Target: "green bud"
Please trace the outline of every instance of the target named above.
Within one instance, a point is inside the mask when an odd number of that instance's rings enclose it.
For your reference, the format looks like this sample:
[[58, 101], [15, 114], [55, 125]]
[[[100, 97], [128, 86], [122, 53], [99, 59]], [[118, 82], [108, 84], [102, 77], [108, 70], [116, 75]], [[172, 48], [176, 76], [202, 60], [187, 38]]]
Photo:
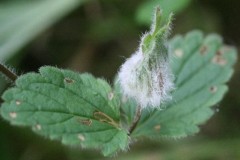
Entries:
[[129, 97], [135, 99], [139, 104], [143, 108], [150, 106], [154, 108], [159, 107], [161, 102], [171, 99], [169, 92], [174, 88], [173, 81], [172, 83], [173, 77], [169, 65], [167, 38], [171, 29], [172, 13], [169, 17], [168, 21], [164, 24], [161, 17], [162, 15], [160, 8], [157, 7], [150, 32], [146, 33], [142, 38], [139, 48], [122, 66], [119, 73], [119, 81], [124, 94]]

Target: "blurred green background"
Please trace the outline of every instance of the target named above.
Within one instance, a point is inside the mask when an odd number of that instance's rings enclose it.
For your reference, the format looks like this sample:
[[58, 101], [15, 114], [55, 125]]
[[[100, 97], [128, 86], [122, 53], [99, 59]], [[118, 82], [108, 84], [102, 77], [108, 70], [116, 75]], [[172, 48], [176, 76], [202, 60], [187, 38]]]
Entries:
[[[98, 77], [103, 77], [111, 83], [119, 67], [127, 57], [137, 49], [140, 37], [149, 28], [153, 7], [160, 3], [165, 18], [171, 11], [176, 15], [173, 24], [172, 35], [183, 34], [194, 29], [199, 29], [207, 33], [215, 32], [222, 35], [226, 43], [240, 48], [240, 0], [132, 0], [128, 1], [114, 0], [1, 0], [0, 5], [0, 61], [14, 67], [19, 75], [31, 71], [37, 71], [40, 66], [50, 65], [82, 72], [89, 72]], [[222, 102], [214, 107], [216, 113], [206, 124], [201, 126], [201, 132], [194, 136], [182, 139], [172, 140], [151, 141], [143, 139], [138, 142], [131, 144], [128, 152], [120, 153], [113, 159], [128, 160], [143, 160], [148, 159], [159, 160], [236, 160], [240, 159], [240, 95], [239, 91], [240, 85], [240, 62], [235, 67], [235, 73], [229, 85], [230, 89]], [[97, 151], [78, 148], [73, 146], [67, 147], [62, 145], [58, 142], [48, 140], [34, 134], [27, 128], [13, 127], [0, 118], [0, 160], [69, 160], [92, 159], [106, 159]], [[0, 82], [0, 89], [1, 93], [12, 84], [1, 77]]]

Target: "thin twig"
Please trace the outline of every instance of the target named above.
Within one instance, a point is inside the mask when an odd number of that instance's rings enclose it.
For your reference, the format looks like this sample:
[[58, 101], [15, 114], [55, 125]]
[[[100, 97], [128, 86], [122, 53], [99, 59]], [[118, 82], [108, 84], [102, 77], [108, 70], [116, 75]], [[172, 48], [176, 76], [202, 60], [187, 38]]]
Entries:
[[4, 65], [0, 64], [0, 72], [1, 72], [7, 77], [14, 82], [17, 78], [18, 76], [13, 72], [6, 67]]
[[140, 119], [141, 115], [141, 108], [138, 104], [135, 115], [134, 120], [130, 128], [129, 129], [129, 136], [131, 134], [136, 127]]

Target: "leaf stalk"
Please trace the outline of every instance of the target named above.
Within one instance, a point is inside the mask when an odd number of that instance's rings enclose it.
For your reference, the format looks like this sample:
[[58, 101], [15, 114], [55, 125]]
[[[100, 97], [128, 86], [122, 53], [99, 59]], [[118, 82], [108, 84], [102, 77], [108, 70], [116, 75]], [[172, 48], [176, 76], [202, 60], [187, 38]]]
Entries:
[[133, 132], [137, 125], [141, 117], [141, 109], [140, 105], [138, 105], [136, 111], [133, 123], [132, 124], [129, 129], [129, 135]]
[[8, 78], [12, 81], [14, 82], [18, 77], [17, 75], [5, 66], [2, 64], [0, 64], [0, 72], [2, 73]]

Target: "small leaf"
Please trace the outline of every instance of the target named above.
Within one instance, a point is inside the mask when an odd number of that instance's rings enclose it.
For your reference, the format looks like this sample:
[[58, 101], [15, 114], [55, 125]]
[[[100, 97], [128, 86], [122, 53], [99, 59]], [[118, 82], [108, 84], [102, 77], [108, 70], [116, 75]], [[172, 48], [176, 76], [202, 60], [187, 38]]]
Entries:
[[[189, 32], [185, 37], [177, 36], [170, 41], [170, 45], [172, 54], [171, 67], [175, 76], [176, 89], [172, 94], [174, 99], [166, 105], [165, 109], [151, 111], [147, 110], [143, 110], [142, 116], [137, 127], [133, 132], [131, 136], [134, 137], [144, 136], [151, 137], [184, 137], [198, 132], [199, 130], [198, 125], [202, 124], [212, 116], [214, 112], [210, 107], [216, 104], [221, 100], [228, 89], [225, 83], [229, 80], [232, 75], [233, 71], [232, 67], [236, 61], [236, 50], [232, 47], [224, 45], [221, 38], [217, 35], [212, 34], [204, 38], [202, 33], [198, 31]], [[128, 105], [130, 105], [131, 100], [129, 100]], [[132, 114], [131, 112], [126, 114]]]
[[126, 148], [128, 141], [127, 131], [121, 128], [121, 124], [119, 122], [120, 117], [119, 108], [119, 101], [117, 97], [113, 95], [109, 98], [109, 93], [112, 93], [112, 89], [107, 82], [101, 79], [96, 79], [92, 76], [88, 74], [79, 74], [66, 70], [62, 70], [52, 67], [42, 67], [40, 70], [40, 74], [36, 73], [29, 73], [24, 75], [17, 79], [16, 83], [16, 87], [10, 89], [5, 92], [2, 97], [6, 101], [2, 104], [1, 111], [2, 116], [12, 124], [17, 125], [32, 126], [34, 131], [40, 134], [51, 138], [52, 139], [60, 139], [64, 144], [73, 145], [80, 145], [83, 147], [100, 148], [105, 156], [114, 154], [117, 150]]
[[144, 1], [138, 8], [136, 13], [136, 17], [137, 21], [141, 24], [145, 24], [147, 25], [151, 23], [151, 20], [148, 18], [152, 16], [152, 9], [156, 6], [160, 5], [160, 6], [163, 10], [163, 19], [165, 20], [167, 19], [169, 14], [173, 12], [175, 13], [179, 13], [180, 12], [190, 4], [191, 0], [151, 0], [147, 1]]

